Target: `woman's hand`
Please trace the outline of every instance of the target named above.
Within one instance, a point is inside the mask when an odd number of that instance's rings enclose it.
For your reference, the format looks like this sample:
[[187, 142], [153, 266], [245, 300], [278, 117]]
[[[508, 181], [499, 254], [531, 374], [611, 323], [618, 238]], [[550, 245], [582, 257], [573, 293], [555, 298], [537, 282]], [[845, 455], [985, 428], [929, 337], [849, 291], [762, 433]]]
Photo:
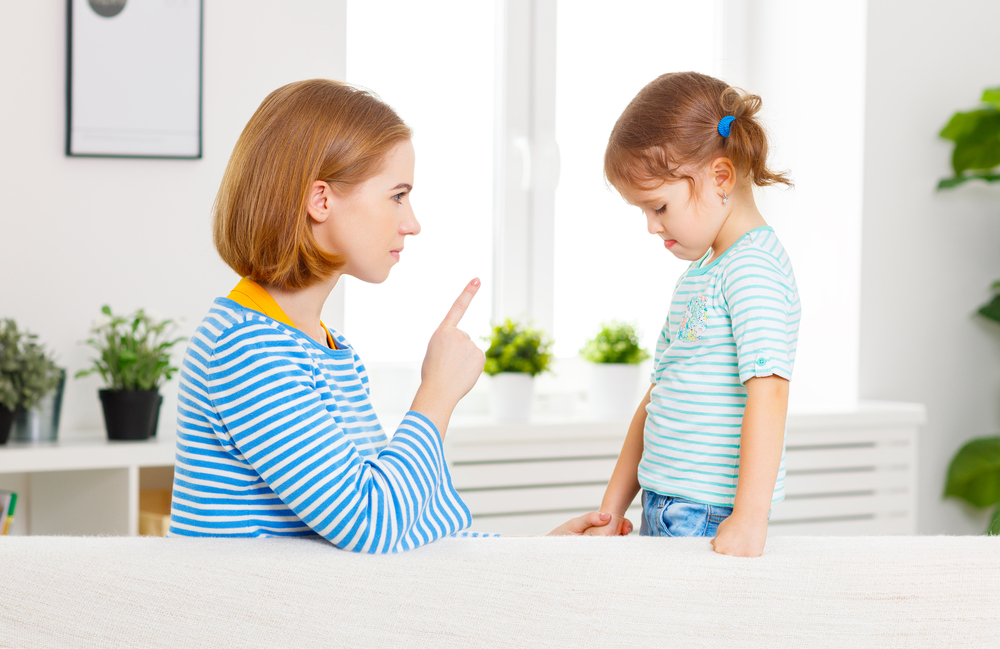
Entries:
[[585, 514], [571, 519], [550, 532], [547, 536], [574, 535], [595, 535], [595, 533], [602, 535], [628, 535], [632, 530], [632, 523], [627, 519], [620, 516], [612, 516], [611, 514], [592, 511]]
[[485, 356], [468, 334], [457, 327], [482, 283], [476, 277], [464, 289], [430, 339], [421, 370], [421, 385], [410, 408], [428, 417], [435, 424], [443, 439], [452, 412], [460, 399], [470, 391], [482, 373], [485, 361]]

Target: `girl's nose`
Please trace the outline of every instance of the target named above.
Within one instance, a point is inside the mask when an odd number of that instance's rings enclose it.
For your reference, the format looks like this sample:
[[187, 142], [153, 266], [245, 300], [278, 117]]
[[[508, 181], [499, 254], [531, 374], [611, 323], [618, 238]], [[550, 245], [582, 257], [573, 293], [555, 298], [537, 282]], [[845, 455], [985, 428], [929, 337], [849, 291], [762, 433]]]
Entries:
[[647, 229], [650, 234], [657, 234], [665, 230], [662, 225], [655, 217], [655, 215], [650, 213], [651, 212], [646, 212], [647, 225]]

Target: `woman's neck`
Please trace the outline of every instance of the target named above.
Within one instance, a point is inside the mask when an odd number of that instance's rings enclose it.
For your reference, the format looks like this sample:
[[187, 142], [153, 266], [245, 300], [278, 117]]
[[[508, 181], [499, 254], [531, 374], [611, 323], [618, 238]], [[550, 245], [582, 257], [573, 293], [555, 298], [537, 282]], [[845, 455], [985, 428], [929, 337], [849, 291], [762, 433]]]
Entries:
[[270, 285], [261, 285], [281, 308], [298, 330], [326, 347], [328, 340], [325, 331], [321, 323], [321, 314], [326, 301], [339, 279], [340, 274], [338, 273], [329, 279], [312, 285], [303, 289], [285, 289]]

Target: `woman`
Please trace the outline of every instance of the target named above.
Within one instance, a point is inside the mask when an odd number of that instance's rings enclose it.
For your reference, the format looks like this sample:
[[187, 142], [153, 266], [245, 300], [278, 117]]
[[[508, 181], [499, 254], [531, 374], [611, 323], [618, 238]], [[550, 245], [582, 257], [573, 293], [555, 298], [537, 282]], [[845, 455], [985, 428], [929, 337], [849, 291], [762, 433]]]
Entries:
[[[375, 553], [407, 550], [463, 530], [471, 524], [471, 515], [452, 485], [441, 444], [456, 404], [473, 387], [483, 368], [484, 355], [458, 325], [479, 287], [475, 278], [465, 288], [431, 338], [421, 369], [421, 383], [410, 409], [389, 441], [370, 404], [366, 369], [345, 338], [319, 321], [324, 303], [342, 274], [380, 284], [399, 260], [406, 237], [421, 231], [407, 197], [413, 186], [414, 153], [409, 129], [391, 108], [369, 93], [332, 80], [309, 80], [290, 84], [270, 93], [247, 124], [231, 155], [213, 211], [214, 242], [222, 258], [243, 278], [227, 298], [218, 298], [192, 338], [182, 366], [178, 413], [178, 443], [170, 531], [174, 536], [322, 536], [342, 549]], [[553, 534], [578, 534], [590, 526], [606, 524], [611, 516], [592, 512], [561, 525]]]

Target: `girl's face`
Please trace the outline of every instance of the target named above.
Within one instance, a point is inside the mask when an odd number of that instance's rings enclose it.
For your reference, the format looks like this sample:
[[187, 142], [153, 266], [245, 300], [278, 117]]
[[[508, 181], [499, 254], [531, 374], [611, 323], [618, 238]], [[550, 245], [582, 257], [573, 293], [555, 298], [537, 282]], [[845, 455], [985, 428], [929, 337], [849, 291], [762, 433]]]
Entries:
[[701, 172], [687, 171], [695, 180], [694, 192], [687, 180], [670, 180], [650, 190], [626, 187], [619, 191], [627, 203], [639, 207], [645, 216], [649, 232], [663, 239], [665, 248], [680, 259], [694, 261], [703, 257], [717, 239], [728, 214], [715, 183], [716, 176], [707, 169]]
[[314, 220], [313, 230], [319, 244], [327, 251], [346, 256], [347, 262], [340, 272], [370, 283], [382, 283], [387, 277], [392, 267], [399, 262], [406, 236], [419, 234], [420, 226], [414, 215], [410, 202], [414, 173], [414, 149], [411, 140], [405, 140], [396, 145], [387, 156], [381, 173], [354, 187], [346, 196], [334, 192], [324, 183], [318, 183], [325, 188], [327, 216], [320, 222], [314, 212], [314, 197], [310, 196], [310, 212]]

